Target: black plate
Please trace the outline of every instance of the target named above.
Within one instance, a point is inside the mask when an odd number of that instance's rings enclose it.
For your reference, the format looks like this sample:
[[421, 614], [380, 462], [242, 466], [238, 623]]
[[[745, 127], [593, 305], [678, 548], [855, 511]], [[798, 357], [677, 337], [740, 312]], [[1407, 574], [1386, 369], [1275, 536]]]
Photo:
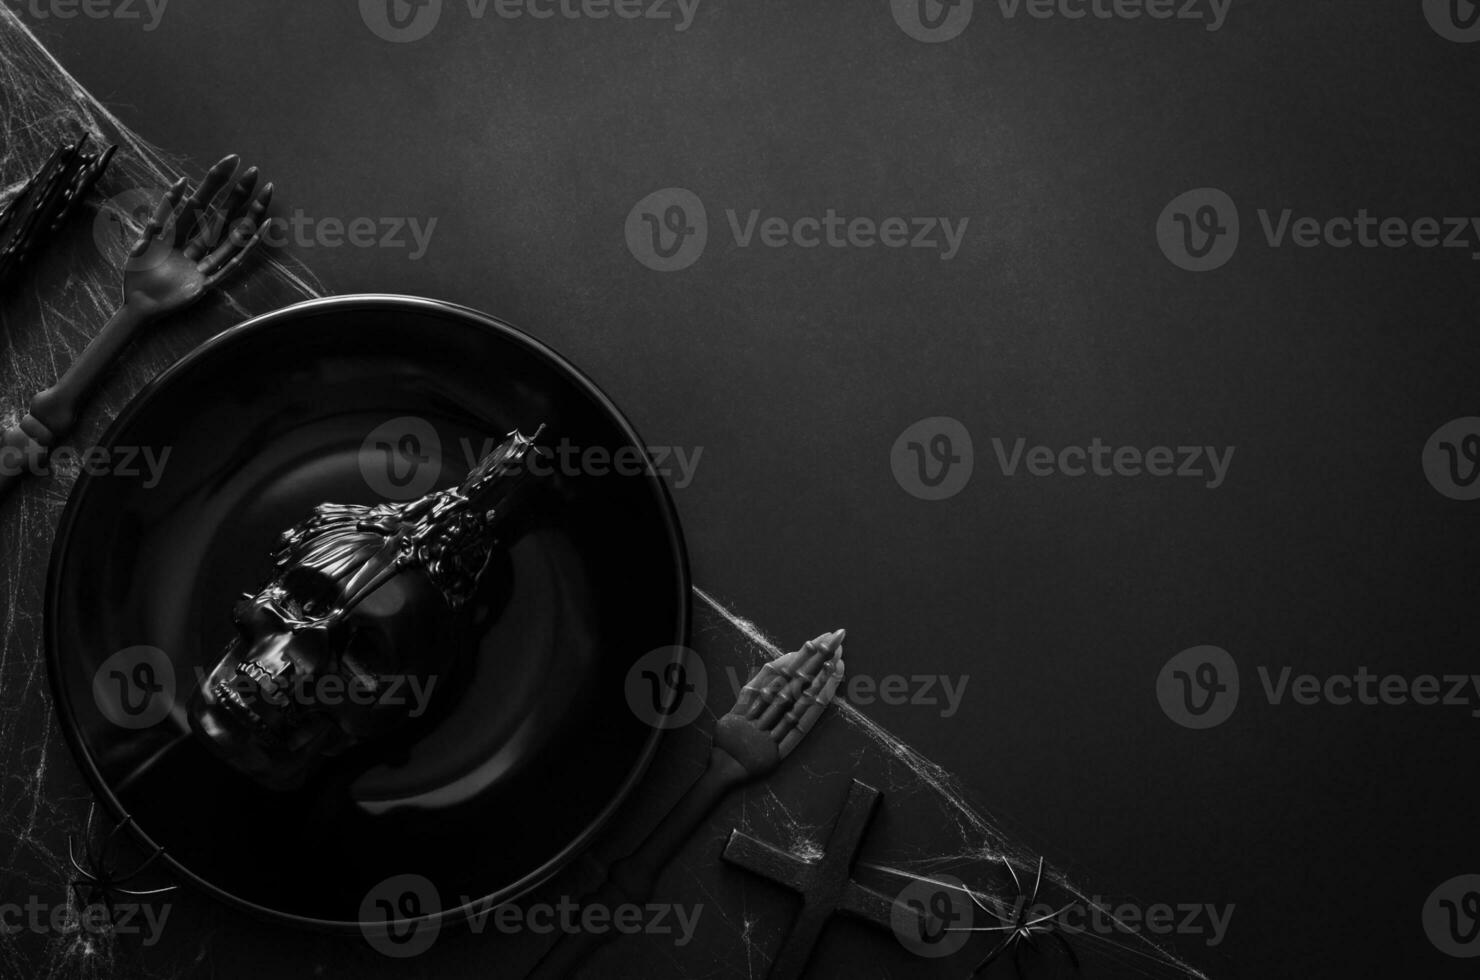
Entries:
[[[80, 476], [61, 521], [50, 565], [46, 611], [47, 658], [54, 695], [78, 761], [116, 818], [128, 814], [145, 847], [162, 846], [175, 872], [226, 900], [274, 917], [328, 927], [353, 927], [367, 891], [394, 874], [423, 874], [437, 887], [445, 911], [513, 898], [545, 880], [577, 854], [636, 784], [659, 736], [629, 710], [623, 688], [632, 662], [653, 649], [687, 642], [688, 563], [672, 501], [644, 456], [640, 475], [582, 473], [573, 462], [540, 482], [530, 522], [498, 574], [501, 613], [483, 627], [431, 729], [368, 758], [351, 754], [304, 790], [287, 794], [264, 791], [211, 756], [184, 732], [183, 705], [199, 669], [210, 670], [232, 635], [232, 602], [266, 580], [274, 538], [320, 502], [371, 503], [386, 499], [367, 435], [396, 418], [424, 419], [440, 439], [440, 452], [415, 445], [443, 488], [462, 478], [483, 441], [545, 423], [544, 445], [617, 450], [644, 445], [610, 401], [572, 366], [527, 335], [483, 314], [433, 301], [395, 296], [350, 296], [311, 301], [254, 319], [212, 339], [139, 393], [103, 438], [121, 472]], [[92, 690], [99, 668], [116, 652], [142, 645], [163, 650], [178, 690], [171, 715], [145, 729], [114, 724]], [[130, 447], [171, 450], [158, 485], [121, 470]]]

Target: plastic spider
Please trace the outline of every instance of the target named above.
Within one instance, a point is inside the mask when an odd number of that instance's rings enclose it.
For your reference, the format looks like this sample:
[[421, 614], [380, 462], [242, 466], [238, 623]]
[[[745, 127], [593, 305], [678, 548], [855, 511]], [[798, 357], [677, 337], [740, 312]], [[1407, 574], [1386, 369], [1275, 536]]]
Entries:
[[151, 855], [131, 871], [120, 875], [114, 864], [114, 843], [120, 831], [132, 824], [132, 817], [126, 816], [105, 836], [96, 852], [92, 848], [95, 804], [91, 804], [89, 810], [83, 836], [86, 843], [83, 853], [85, 864], [78, 860], [72, 835], [68, 834], [68, 854], [70, 863], [78, 876], [68, 881], [68, 890], [82, 903], [81, 889], [87, 889], [89, 901], [81, 907], [90, 906], [95, 896], [100, 898], [111, 924], [114, 920], [114, 894], [134, 897], [146, 897], [174, 891], [176, 886], [172, 885], [157, 889], [137, 890], [119, 887], [144, 873], [163, 852], [163, 847], [156, 847]]
[[1032, 917], [1031, 912], [1036, 905], [1043, 875], [1044, 859], [1040, 857], [1031, 893], [1024, 897], [1021, 883], [1010, 861], [1003, 859], [1018, 893], [1015, 912], [1008, 917], [988, 906], [973, 892], [967, 891], [976, 905], [999, 921], [1000, 925], [973, 927], [967, 931], [1006, 933], [1001, 941], [973, 970], [970, 976], [975, 976], [987, 968], [1004, 953], [1011, 950], [1014, 970], [1022, 978], [1021, 952], [1024, 944], [1036, 952], [1042, 952], [1034, 937], [1042, 934], [1055, 941], [1067, 954], [1075, 970], [1080, 968], [1078, 957], [1065, 937], [1053, 929], [1058, 919], [1073, 903], [1049, 914]]

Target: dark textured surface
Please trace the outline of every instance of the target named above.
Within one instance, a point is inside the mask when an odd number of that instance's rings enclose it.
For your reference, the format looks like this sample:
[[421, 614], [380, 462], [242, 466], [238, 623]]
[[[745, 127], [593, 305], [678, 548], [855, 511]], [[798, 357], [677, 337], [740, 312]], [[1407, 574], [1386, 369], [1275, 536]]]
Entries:
[[[126, 22], [24, 18], [91, 90], [151, 140], [205, 163], [227, 148], [246, 151], [279, 181], [279, 214], [438, 218], [428, 253], [342, 247], [298, 250], [335, 291], [388, 290], [444, 297], [504, 316], [570, 356], [618, 400], [650, 443], [705, 447], [693, 485], [676, 491], [700, 583], [787, 638], [847, 625], [850, 669], [972, 676], [960, 713], [876, 704], [869, 713], [951, 771], [1056, 863], [1143, 901], [1237, 903], [1227, 941], [1212, 951], [1190, 936], [1176, 948], [1214, 976], [1462, 974], [1425, 939], [1419, 911], [1435, 885], [1478, 867], [1468, 773], [1475, 721], [1468, 707], [1269, 706], [1253, 665], [1307, 672], [1454, 673], [1471, 670], [1474, 505], [1443, 499], [1424, 480], [1419, 458], [1430, 432], [1475, 410], [1477, 275], [1468, 250], [1269, 249], [1254, 209], [1312, 214], [1465, 215], [1479, 212], [1472, 170], [1480, 135], [1472, 92], [1480, 46], [1445, 42], [1427, 26], [1419, 3], [1235, 2], [1221, 31], [1175, 22], [1005, 20], [984, 0], [961, 38], [931, 46], [905, 36], [882, 1], [782, 6], [704, 0], [688, 31], [645, 21], [476, 21], [450, 0], [438, 30], [417, 44], [389, 45], [368, 31], [354, 4], [241, 4], [215, 0], [169, 7], [156, 32]], [[820, 216], [829, 206], [846, 215], [946, 215], [971, 221], [961, 253], [737, 248], [722, 212]], [[1048, 444], [1237, 446], [1228, 483], [1001, 477], [991, 437]], [[1155, 676], [1172, 653], [1205, 642], [1228, 648], [1244, 669], [1245, 700], [1229, 723], [1206, 733], [1177, 728], [1156, 705]], [[1167, 263], [1152, 230], [1167, 201], [1197, 186], [1220, 186], [1242, 205], [1245, 242], [1227, 268], [1197, 277]], [[958, 497], [931, 504], [904, 494], [889, 473], [890, 444], [907, 425], [934, 414], [960, 418], [976, 438], [976, 474]], [[668, 275], [642, 268], [625, 247], [622, 222], [639, 198], [669, 185], [689, 188], [708, 205], [711, 243], [694, 267]], [[30, 629], [37, 594], [11, 586], [10, 628]]]

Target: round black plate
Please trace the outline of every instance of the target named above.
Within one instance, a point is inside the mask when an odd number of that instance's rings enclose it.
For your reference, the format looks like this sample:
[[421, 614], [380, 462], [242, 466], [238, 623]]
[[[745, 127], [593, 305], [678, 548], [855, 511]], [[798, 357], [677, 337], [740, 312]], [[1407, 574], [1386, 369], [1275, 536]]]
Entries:
[[[497, 320], [464, 308], [404, 296], [350, 296], [311, 301], [251, 320], [212, 339], [139, 393], [103, 437], [116, 471], [80, 475], [62, 519], [51, 560], [46, 607], [47, 658], [54, 695], [79, 763], [115, 817], [130, 816], [142, 845], [163, 847], [174, 872], [226, 900], [274, 917], [329, 927], [354, 927], [367, 892], [392, 875], [421, 874], [435, 885], [446, 915], [470, 905], [512, 899], [548, 878], [580, 851], [634, 786], [652, 756], [659, 733], [633, 716], [624, 693], [628, 667], [650, 650], [686, 643], [689, 610], [687, 557], [672, 502], [643, 451], [639, 474], [580, 464], [644, 445], [597, 387], [552, 351]], [[437, 489], [460, 481], [487, 441], [543, 424], [543, 445], [573, 447], [540, 483], [529, 505], [532, 517], [491, 574], [498, 613], [477, 627], [476, 643], [413, 737], [342, 758], [300, 792], [268, 792], [208, 754], [186, 731], [184, 705], [199, 676], [219, 659], [233, 633], [232, 603], [267, 579], [274, 538], [321, 502], [376, 503], [399, 487], [432, 478]], [[108, 658], [141, 645], [158, 649], [176, 686], [173, 710], [153, 725], [117, 724], [103, 711], [112, 680], [93, 686]], [[155, 486], [141, 450], [170, 453]], [[377, 460], [381, 445], [408, 451]]]

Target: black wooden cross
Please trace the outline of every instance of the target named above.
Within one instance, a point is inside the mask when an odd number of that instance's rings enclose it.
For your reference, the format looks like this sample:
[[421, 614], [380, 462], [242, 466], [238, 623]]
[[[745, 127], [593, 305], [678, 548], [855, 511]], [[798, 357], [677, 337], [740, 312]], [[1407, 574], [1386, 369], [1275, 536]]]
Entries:
[[723, 852], [723, 859], [801, 894], [804, 907], [774, 960], [769, 974], [770, 980], [799, 980], [825, 925], [834, 913], [846, 913], [884, 928], [890, 928], [894, 899], [852, 881], [851, 869], [881, 793], [873, 788], [854, 779], [846, 803], [831, 832], [822, 859], [808, 860], [734, 830]]

